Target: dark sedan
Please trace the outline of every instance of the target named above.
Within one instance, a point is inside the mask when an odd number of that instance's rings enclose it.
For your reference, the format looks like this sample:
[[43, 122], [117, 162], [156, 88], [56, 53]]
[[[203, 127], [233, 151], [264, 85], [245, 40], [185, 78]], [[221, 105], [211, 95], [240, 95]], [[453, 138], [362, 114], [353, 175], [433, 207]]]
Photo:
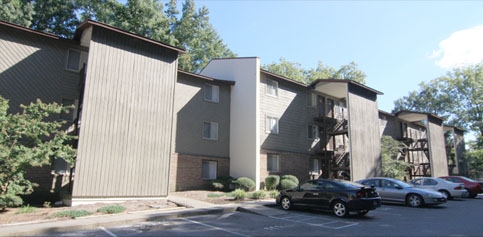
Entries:
[[316, 180], [308, 180], [295, 188], [281, 191], [276, 199], [277, 205], [280, 205], [283, 209], [288, 210], [294, 205], [307, 205], [320, 207], [326, 209], [331, 209], [336, 216], [341, 217], [347, 217], [352, 212], [357, 212], [358, 215], [362, 216], [375, 209], [381, 205], [381, 199], [375, 189], [370, 187], [348, 181], [341, 180], [314, 179]]

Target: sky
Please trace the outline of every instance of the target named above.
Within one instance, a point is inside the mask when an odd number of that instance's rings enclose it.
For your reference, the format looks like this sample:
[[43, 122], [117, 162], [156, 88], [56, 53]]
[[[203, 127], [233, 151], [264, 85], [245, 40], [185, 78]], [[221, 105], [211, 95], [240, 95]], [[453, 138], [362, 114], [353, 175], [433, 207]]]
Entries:
[[[420, 1], [390, 1], [376, 0], [372, 1], [282, 0], [194, 0], [197, 7], [205, 6], [209, 11], [210, 22], [226, 45], [240, 57], [259, 57], [262, 65], [279, 62], [280, 58], [301, 64], [304, 69], [316, 68], [319, 61], [336, 69], [353, 61], [358, 64], [358, 68], [366, 74], [366, 85], [385, 94], [378, 97], [378, 108], [389, 113], [394, 109], [394, 101], [407, 95], [412, 91], [419, 90], [419, 84], [445, 75], [455, 67], [479, 63], [483, 58], [483, 1], [438, 1], [434, 0]], [[179, 6], [184, 1], [178, 1]]]

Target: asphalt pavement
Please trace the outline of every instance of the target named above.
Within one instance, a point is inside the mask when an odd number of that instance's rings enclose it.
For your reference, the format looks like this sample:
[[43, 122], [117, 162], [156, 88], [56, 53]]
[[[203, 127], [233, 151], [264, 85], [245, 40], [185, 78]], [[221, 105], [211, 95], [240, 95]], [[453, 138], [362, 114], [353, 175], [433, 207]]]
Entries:
[[231, 204], [221, 204], [219, 205], [170, 194], [167, 201], [175, 203], [179, 206], [175, 208], [163, 208], [151, 211], [136, 212], [77, 218], [69, 220], [56, 221], [54, 220], [0, 225], [0, 236], [40, 236], [55, 232], [63, 232], [90, 229], [102, 227], [110, 227], [146, 221], [155, 221], [192, 216], [225, 213], [239, 211], [248, 212], [260, 215], [269, 216], [273, 216], [286, 214], [287, 212], [281, 209], [269, 207], [275, 205], [275, 199], [248, 201]]

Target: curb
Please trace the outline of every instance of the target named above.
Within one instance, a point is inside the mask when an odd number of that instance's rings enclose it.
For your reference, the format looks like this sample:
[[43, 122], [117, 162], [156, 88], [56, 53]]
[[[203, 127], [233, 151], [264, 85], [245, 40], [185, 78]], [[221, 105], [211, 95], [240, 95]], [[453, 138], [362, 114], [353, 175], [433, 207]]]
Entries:
[[29, 223], [14, 225], [0, 227], [0, 236], [21, 236], [42, 235], [46, 235], [58, 232], [63, 232], [76, 231], [90, 229], [95, 229], [101, 227], [110, 227], [148, 221], [160, 221], [170, 219], [194, 216], [235, 212], [239, 208], [236, 206], [228, 206], [224, 207], [219, 207], [201, 208], [181, 210], [173, 210], [155, 213], [138, 213], [115, 215], [104, 218], [86, 218], [63, 221], [58, 221], [35, 223]]

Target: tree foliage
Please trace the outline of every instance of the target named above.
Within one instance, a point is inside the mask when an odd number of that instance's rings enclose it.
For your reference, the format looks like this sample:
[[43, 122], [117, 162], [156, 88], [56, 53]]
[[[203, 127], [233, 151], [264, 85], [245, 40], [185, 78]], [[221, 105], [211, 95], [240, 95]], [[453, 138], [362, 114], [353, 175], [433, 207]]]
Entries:
[[318, 79], [343, 79], [352, 80], [364, 84], [366, 83], [365, 79], [366, 77], [365, 73], [358, 69], [356, 63], [352, 62], [347, 65], [343, 65], [337, 70], [325, 64], [319, 60], [317, 68], [304, 69], [300, 63], [287, 61], [285, 58], [280, 58], [278, 63], [267, 64], [262, 66], [262, 68], [273, 73], [275, 73], [291, 79], [302, 83], [309, 84]]
[[212, 58], [231, 57], [237, 56], [224, 43], [209, 21], [209, 11], [205, 6], [197, 9], [194, 0], [184, 0], [181, 14], [177, 8], [177, 0], [171, 0], [165, 4], [158, 0], [128, 0], [123, 4], [115, 0], [0, 0], [0, 19], [35, 29], [56, 34], [67, 38], [72, 37], [79, 22], [89, 19], [95, 20], [142, 36], [185, 49], [187, 53], [180, 56], [179, 61], [179, 68], [191, 72], [199, 72]]
[[25, 178], [25, 174], [29, 168], [51, 164], [53, 158], [62, 158], [72, 164], [77, 150], [67, 143], [76, 137], [64, 133], [61, 128], [64, 123], [50, 118], [51, 115], [69, 111], [69, 107], [62, 106], [55, 103], [47, 104], [38, 101], [27, 106], [21, 105], [23, 112], [22, 114], [8, 114], [8, 101], [0, 96], [0, 207], [22, 204], [22, 199], [18, 196], [31, 193], [35, 184]]
[[403, 160], [404, 156], [399, 155], [408, 147], [403, 143], [398, 141], [389, 136], [382, 136], [381, 141], [382, 170], [384, 176], [398, 179], [402, 179], [407, 173], [407, 170], [411, 168], [411, 165], [407, 163]]
[[395, 107], [394, 112], [401, 110], [411, 110], [421, 112], [427, 112], [435, 114], [446, 119], [448, 125], [456, 126], [476, 133], [478, 138], [483, 136], [483, 64], [476, 65], [453, 69], [444, 76], [432, 80], [428, 83], [421, 83], [418, 91], [409, 92], [409, 95], [395, 101]]

